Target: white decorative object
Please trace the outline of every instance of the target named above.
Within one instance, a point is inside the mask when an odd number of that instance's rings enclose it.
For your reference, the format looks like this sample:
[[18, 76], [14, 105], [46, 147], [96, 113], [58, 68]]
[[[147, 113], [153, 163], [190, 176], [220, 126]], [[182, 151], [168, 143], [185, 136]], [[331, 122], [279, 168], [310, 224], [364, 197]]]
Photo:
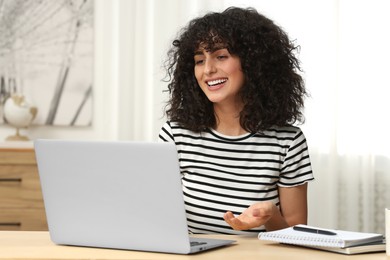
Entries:
[[3, 112], [5, 121], [10, 125], [16, 128], [16, 134], [8, 137], [7, 136], [6, 140], [13, 141], [30, 140], [27, 136], [23, 136], [19, 134], [19, 129], [23, 128], [27, 128], [32, 122], [36, 116], [38, 111], [36, 107], [29, 104], [26, 100], [25, 96], [21, 94], [12, 94], [5, 102]]

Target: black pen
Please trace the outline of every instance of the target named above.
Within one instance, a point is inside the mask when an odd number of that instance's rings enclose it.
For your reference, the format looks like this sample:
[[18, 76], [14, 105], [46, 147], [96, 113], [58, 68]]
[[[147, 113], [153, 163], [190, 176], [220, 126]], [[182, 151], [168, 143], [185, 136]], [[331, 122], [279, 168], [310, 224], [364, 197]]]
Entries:
[[294, 226], [293, 229], [297, 231], [299, 231], [313, 233], [327, 235], [337, 235], [337, 233], [331, 231], [325, 230], [323, 230], [312, 228], [300, 226]]

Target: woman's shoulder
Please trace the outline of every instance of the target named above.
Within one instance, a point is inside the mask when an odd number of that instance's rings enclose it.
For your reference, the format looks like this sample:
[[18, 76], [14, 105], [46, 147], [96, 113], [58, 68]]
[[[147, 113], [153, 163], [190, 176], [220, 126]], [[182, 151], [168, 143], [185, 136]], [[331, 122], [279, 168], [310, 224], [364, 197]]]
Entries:
[[180, 123], [176, 121], [172, 121], [168, 120], [169, 121], [166, 121], [163, 127], [164, 128], [168, 128], [174, 130], [172, 131], [185, 132], [193, 132], [193, 131], [187, 128]]
[[287, 125], [285, 126], [274, 126], [264, 131], [264, 133], [279, 135], [297, 135], [301, 133], [302, 133], [302, 131], [300, 127], [292, 125]]
[[178, 137], [179, 138], [183, 138], [184, 137], [189, 138], [193, 138], [198, 136], [199, 134], [193, 132], [180, 125], [178, 122], [171, 121], [167, 120], [163, 125], [160, 130], [159, 135], [159, 139], [165, 141], [169, 140], [176, 141]]
[[167, 120], [164, 124], [162, 128], [165, 129], [173, 130], [174, 129], [184, 129], [178, 122]]
[[168, 131], [174, 134], [182, 134], [193, 135], [197, 135], [200, 133], [196, 133], [188, 129], [183, 126], [178, 122], [174, 121], [168, 121], [170, 120], [166, 121], [162, 128], [162, 130]]
[[300, 127], [291, 125], [287, 125], [285, 126], [275, 126], [268, 129], [256, 135], [258, 137], [263, 137], [265, 136], [269, 138], [273, 138], [278, 140], [282, 140], [294, 142], [299, 142], [307, 140], [303, 132]]

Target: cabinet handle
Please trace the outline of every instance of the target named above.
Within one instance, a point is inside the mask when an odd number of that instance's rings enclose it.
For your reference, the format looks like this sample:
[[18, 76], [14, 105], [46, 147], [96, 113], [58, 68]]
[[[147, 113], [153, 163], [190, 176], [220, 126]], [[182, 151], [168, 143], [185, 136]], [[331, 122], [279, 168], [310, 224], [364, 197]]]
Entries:
[[22, 182], [22, 179], [20, 178], [0, 178], [0, 182]]
[[5, 222], [0, 222], [0, 226], [21, 226], [21, 223], [19, 222], [7, 222], [9, 223]]

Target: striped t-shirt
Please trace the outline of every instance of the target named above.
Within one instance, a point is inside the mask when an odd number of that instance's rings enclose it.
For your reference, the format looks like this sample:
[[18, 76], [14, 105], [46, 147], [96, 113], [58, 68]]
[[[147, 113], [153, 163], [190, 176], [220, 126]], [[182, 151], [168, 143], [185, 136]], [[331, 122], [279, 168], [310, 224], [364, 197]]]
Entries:
[[182, 183], [189, 231], [193, 233], [211, 233], [240, 234], [257, 233], [265, 230], [264, 226], [245, 231], [235, 231], [223, 220], [223, 214], [227, 211], [232, 211], [234, 215], [238, 215], [252, 204], [263, 201], [271, 201], [279, 207], [278, 186], [289, 187], [300, 185], [313, 179], [311, 165], [306, 140], [300, 128], [294, 126], [284, 127], [275, 127], [261, 133], [247, 134], [240, 136], [225, 136], [211, 129], [200, 133], [188, 130], [173, 122], [167, 122], [162, 128], [159, 135], [159, 141], [175, 142], [177, 148], [182, 178]]

